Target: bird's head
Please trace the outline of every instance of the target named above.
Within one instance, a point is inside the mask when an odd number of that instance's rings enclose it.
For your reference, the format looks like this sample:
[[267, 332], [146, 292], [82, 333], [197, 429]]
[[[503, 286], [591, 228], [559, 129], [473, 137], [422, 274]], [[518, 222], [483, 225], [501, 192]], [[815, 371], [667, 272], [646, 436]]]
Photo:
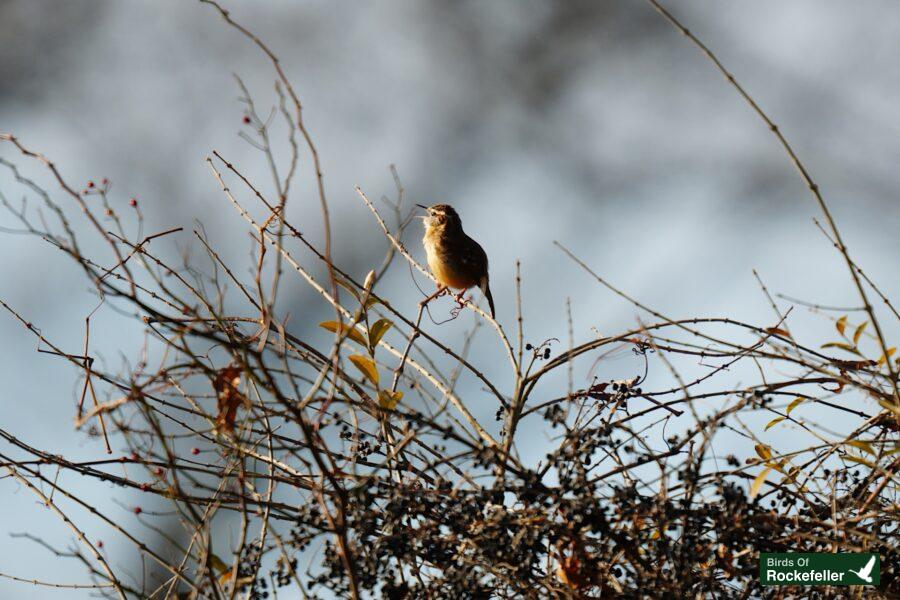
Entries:
[[416, 205], [424, 209], [428, 212], [423, 218], [425, 227], [429, 229], [435, 227], [461, 227], [461, 221], [459, 215], [452, 206], [445, 204], [438, 204], [430, 206]]

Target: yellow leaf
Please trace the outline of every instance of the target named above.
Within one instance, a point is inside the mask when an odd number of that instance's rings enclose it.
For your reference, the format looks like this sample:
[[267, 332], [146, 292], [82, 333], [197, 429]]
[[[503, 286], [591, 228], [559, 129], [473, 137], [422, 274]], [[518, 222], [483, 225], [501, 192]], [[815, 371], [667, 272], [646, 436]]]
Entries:
[[750, 487], [749, 491], [749, 495], [750, 499], [755, 498], [766, 479], [772, 468], [766, 468], [761, 471], [753, 481]]
[[862, 334], [868, 324], [868, 321], [865, 321], [859, 325], [856, 329], [853, 336], [853, 341], [854, 345], [857, 345]]
[[372, 324], [369, 330], [369, 340], [370, 348], [374, 349], [383, 336], [394, 324], [389, 320], [383, 318], [378, 320], [373, 324]]
[[347, 357], [363, 374], [368, 379], [377, 386], [379, 382], [379, 374], [375, 363], [368, 357], [360, 355], [351, 355]]
[[877, 454], [871, 444], [867, 442], [859, 440], [848, 440], [844, 444], [852, 446], [873, 455]]
[[897, 348], [895, 347], [888, 348], [886, 353], [881, 356], [877, 362], [878, 365], [882, 365], [896, 352]]
[[872, 468], [876, 467], [874, 463], [868, 460], [848, 454], [843, 456], [844, 459], [852, 462], [862, 464]]
[[786, 409], [786, 413], [789, 414], [800, 404], [806, 399], [798, 396], [788, 405]]
[[335, 276], [335, 283], [345, 289], [349, 292], [359, 301], [360, 297], [359, 293], [352, 284], [340, 277]]
[[343, 335], [347, 338], [363, 346], [367, 346], [365, 338], [359, 330], [354, 327], [350, 327], [349, 324], [342, 323], [335, 321], [326, 321], [319, 324], [319, 327], [323, 328], [329, 331]]
[[784, 468], [787, 464], [786, 460], [783, 459], [778, 461], [770, 461], [763, 463], [768, 467], [785, 474], [789, 472]]
[[757, 453], [763, 460], [767, 460], [771, 459], [772, 455], [771, 448], [764, 444], [759, 443], [755, 445], [755, 449]]
[[[339, 277], [335, 278], [336, 283], [351, 293], [358, 302], [361, 302], [363, 295], [357, 290], [355, 286], [348, 281]], [[367, 310], [379, 302], [379, 301], [370, 295], [366, 300], [365, 305], [365, 309]]]
[[231, 565], [226, 564], [222, 559], [215, 554], [210, 554], [210, 563], [213, 568], [221, 573], [230, 572], [232, 568]]
[[821, 345], [821, 349], [832, 348], [838, 348], [857, 355], [862, 355], [855, 346], [846, 343], [840, 342], [832, 342]]
[[878, 403], [884, 408], [893, 413], [896, 417], [900, 418], [900, 406], [888, 402], [880, 398], [877, 398]]
[[376, 274], [374, 270], [370, 270], [365, 277], [363, 286], [364, 290], [370, 292], [375, 282], [376, 278]]
[[769, 429], [780, 422], [785, 420], [785, 417], [780, 416], [773, 419], [765, 426], [765, 430]]
[[397, 405], [403, 396], [403, 392], [397, 391], [392, 393], [387, 390], [381, 390], [378, 394], [379, 405], [384, 409], [393, 410]]
[[835, 324], [837, 331], [842, 335], [844, 335], [845, 328], [847, 323], [847, 316], [845, 315], [840, 317]]

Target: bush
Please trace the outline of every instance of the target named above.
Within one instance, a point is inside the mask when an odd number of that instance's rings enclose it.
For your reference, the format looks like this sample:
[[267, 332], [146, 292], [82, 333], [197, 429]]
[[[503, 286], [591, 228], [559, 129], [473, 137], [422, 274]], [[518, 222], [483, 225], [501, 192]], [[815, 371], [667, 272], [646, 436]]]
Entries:
[[[149, 339], [142, 362], [119, 371], [105, 367], [91, 355], [89, 317], [82, 356], [66, 352], [17, 309], [2, 303], [50, 352], [71, 362], [82, 373], [77, 424], [126, 454], [120, 459], [83, 464], [35, 448], [6, 432], [1, 435], [30, 459], [3, 458], [10, 475], [48, 504], [80, 541], [77, 549], [56, 552], [81, 561], [105, 596], [266, 597], [277, 588], [309, 597], [463, 598], [576, 597], [737, 597], [804, 594], [802, 589], [759, 587], [758, 552], [871, 551], [881, 553], [881, 595], [898, 596], [897, 570], [898, 366], [878, 320], [900, 315], [852, 259], [817, 187], [773, 122], [706, 48], [665, 10], [652, 4], [708, 56], [772, 131], [806, 182], [823, 215], [823, 229], [845, 261], [862, 303], [861, 318], [835, 317], [836, 340], [817, 349], [794, 337], [774, 299], [775, 321], [756, 325], [718, 316], [673, 320], [613, 287], [561, 244], [561, 249], [599, 283], [630, 302], [648, 320], [629, 330], [564, 347], [556, 340], [528, 342], [520, 313], [515, 339], [471, 301], [462, 301], [451, 316], [472, 310], [499, 340], [495, 362], [508, 363], [510, 385], [490, 378], [466, 353], [420, 327], [429, 303], [406, 315], [379, 284], [390, 264], [405, 263], [430, 277], [401, 242], [414, 213], [399, 182], [390, 225], [360, 189], [359, 196], [390, 243], [384, 260], [362, 281], [333, 260], [328, 205], [314, 141], [305, 128], [299, 98], [268, 47], [212, 2], [206, 2], [274, 61], [290, 156], [276, 157], [269, 143], [274, 124], [258, 115], [245, 87], [246, 122], [267, 162], [288, 164], [272, 198], [217, 152], [206, 160], [227, 201], [241, 214], [257, 246], [249, 279], [244, 265], [226, 264], [201, 230], [193, 232], [214, 267], [171, 264], [158, 251], [181, 227], [145, 235], [142, 208], [133, 198], [121, 211], [105, 180], [79, 191], [62, 177], [54, 164], [9, 134], [0, 139], [46, 167], [85, 220], [69, 220], [67, 207], [5, 160], [10, 183], [22, 187], [31, 200], [21, 207], [2, 201], [22, 229], [45, 240], [73, 259], [103, 300], [139, 320]], [[168, 503], [186, 533], [177, 539], [157, 525], [168, 517], [134, 506], [143, 533], [94, 508], [82, 497], [91, 480], [135, 489]], [[320, 325], [330, 336], [295, 337], [276, 301], [287, 277], [297, 277], [327, 301], [335, 316]], [[76, 506], [119, 532], [154, 569], [145, 579], [125, 572], [61, 507]], [[322, 218], [319, 244], [283, 216], [298, 162], [316, 171]], [[625, 346], [645, 363], [645, 373], [577, 388], [562, 377]], [[496, 422], [479, 422], [455, 387], [462, 372], [496, 402]], [[803, 437], [797, 447], [780, 451], [761, 442], [752, 426], [763, 414], [769, 428], [791, 426]], [[715, 437], [743, 438], [756, 450], [750, 457], [717, 452]], [[549, 453], [535, 462], [522, 451], [538, 433], [546, 437]], [[231, 513], [241, 522], [238, 540], [223, 540], [217, 524]], [[77, 485], [61, 486], [40, 465], [83, 474]], [[732, 367], [754, 363], [760, 378], [754, 383], [732, 381]], [[684, 379], [678, 365], [687, 360], [711, 367], [701, 378]], [[810, 405], [829, 412], [841, 432], [804, 415]], [[841, 597], [843, 588], [818, 588], [821, 597]], [[310, 252], [316, 266], [302, 265], [297, 248]], [[88, 254], [100, 240], [110, 256]], [[884, 315], [876, 313], [870, 297], [884, 303]]]

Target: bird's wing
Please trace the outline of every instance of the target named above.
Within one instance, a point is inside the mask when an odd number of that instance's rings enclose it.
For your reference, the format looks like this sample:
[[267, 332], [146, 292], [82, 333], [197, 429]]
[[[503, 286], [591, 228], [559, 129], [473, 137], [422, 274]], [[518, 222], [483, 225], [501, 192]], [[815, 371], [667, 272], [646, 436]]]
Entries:
[[865, 566], [859, 573], [860, 577], [867, 578], [871, 572], [874, 566], [875, 560], [875, 556], [872, 556], [869, 560]]
[[484, 250], [476, 241], [466, 235], [458, 245], [454, 246], [451, 253], [455, 262], [460, 266], [462, 271], [468, 276], [475, 280], [473, 285], [478, 283], [478, 279], [487, 272], [488, 266], [487, 256]]

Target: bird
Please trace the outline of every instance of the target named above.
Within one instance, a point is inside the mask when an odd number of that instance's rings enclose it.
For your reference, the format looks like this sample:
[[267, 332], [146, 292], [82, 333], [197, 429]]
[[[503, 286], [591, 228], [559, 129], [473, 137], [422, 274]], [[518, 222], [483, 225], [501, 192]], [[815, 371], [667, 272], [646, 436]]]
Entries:
[[428, 215], [422, 217], [425, 230], [423, 241], [429, 267], [440, 287], [460, 290], [456, 297], [460, 303], [466, 290], [476, 286], [480, 288], [488, 301], [491, 317], [495, 318], [495, 308], [489, 285], [488, 262], [487, 254], [481, 246], [464, 232], [460, 217], [452, 205], [440, 204], [429, 206], [416, 205], [426, 210]]
[[872, 556], [864, 567], [858, 571], [852, 569], [848, 569], [849, 572], [856, 574], [859, 578], [868, 583], [872, 582], [871, 572], [872, 572], [876, 558], [875, 556]]

